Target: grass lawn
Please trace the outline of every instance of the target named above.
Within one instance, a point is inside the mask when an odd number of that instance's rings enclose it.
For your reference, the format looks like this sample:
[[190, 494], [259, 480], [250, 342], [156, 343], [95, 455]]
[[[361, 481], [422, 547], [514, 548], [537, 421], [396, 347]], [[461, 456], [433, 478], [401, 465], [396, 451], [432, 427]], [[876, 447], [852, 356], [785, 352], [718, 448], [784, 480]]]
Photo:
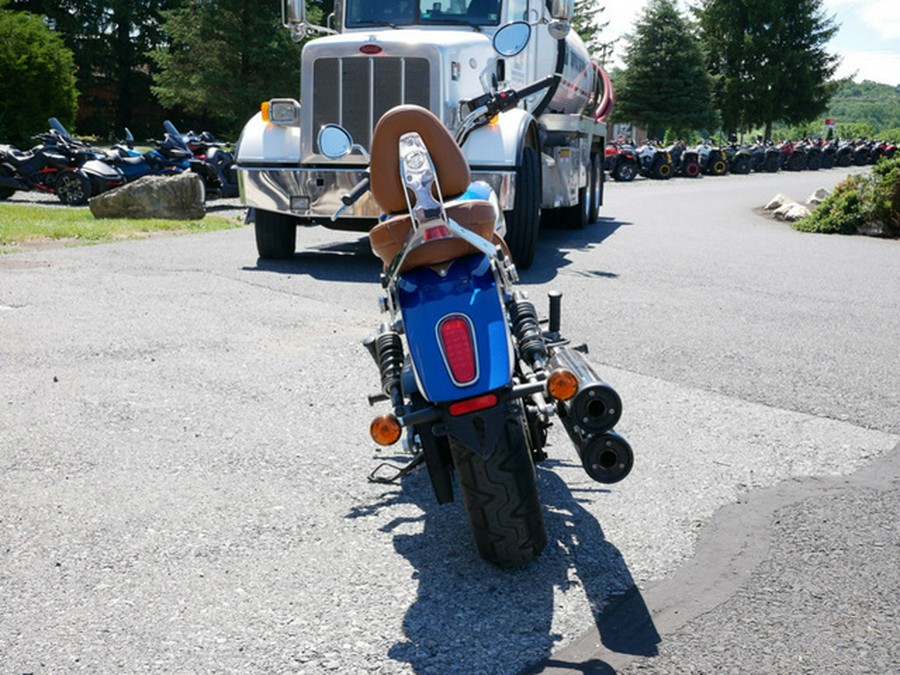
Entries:
[[87, 208], [66, 208], [0, 203], [0, 254], [51, 246], [80, 245], [149, 237], [156, 233], [185, 234], [243, 227], [243, 220], [218, 216], [209, 216], [197, 221], [149, 219], [96, 219]]

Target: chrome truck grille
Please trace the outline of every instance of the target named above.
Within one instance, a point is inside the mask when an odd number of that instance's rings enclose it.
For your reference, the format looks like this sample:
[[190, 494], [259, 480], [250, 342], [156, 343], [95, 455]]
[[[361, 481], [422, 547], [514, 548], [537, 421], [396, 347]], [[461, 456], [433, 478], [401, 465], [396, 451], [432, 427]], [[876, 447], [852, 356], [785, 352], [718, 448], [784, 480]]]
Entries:
[[320, 58], [315, 62], [313, 72], [314, 109], [313, 114], [313, 134], [327, 123], [338, 123], [350, 132], [356, 142], [368, 149], [371, 145], [371, 135], [375, 124], [382, 114], [394, 106], [405, 103], [431, 107], [430, 64], [425, 58], [390, 57], [355, 57], [348, 58]]

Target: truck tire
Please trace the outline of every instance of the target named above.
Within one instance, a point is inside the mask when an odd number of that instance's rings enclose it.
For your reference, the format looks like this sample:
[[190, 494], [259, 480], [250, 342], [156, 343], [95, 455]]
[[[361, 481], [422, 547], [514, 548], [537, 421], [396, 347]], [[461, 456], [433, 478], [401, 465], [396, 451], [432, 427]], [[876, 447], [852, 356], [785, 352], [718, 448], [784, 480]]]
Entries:
[[590, 202], [588, 222], [593, 223], [598, 220], [603, 199], [603, 187], [604, 173], [601, 162], [601, 157], [599, 153], [593, 152], [590, 156], [590, 176], [589, 180], [590, 190], [589, 198]]
[[297, 225], [295, 219], [289, 215], [256, 209], [255, 214], [255, 235], [259, 259], [287, 259], [293, 257], [295, 250]]
[[510, 419], [493, 452], [486, 461], [452, 438], [450, 442], [451, 452], [459, 479], [461, 492], [477, 548], [484, 559], [500, 568], [515, 568], [525, 566], [541, 553], [546, 544], [547, 538], [537, 491], [535, 473], [522, 424], [519, 419]]
[[513, 209], [505, 213], [507, 228], [505, 239], [512, 255], [513, 261], [519, 269], [526, 269], [531, 266], [535, 256], [540, 220], [540, 207], [541, 189], [539, 160], [536, 149], [529, 147], [524, 147], [521, 162], [516, 171], [516, 189]]

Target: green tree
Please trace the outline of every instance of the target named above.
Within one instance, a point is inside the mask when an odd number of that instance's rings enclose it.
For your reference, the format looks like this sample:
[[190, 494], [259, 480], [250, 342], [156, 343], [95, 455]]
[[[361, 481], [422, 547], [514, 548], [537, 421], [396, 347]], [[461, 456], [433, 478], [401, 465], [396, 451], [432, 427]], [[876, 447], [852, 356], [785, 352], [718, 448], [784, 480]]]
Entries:
[[716, 81], [716, 100], [727, 131], [764, 125], [766, 138], [771, 138], [773, 123], [780, 121], [790, 125], [808, 122], [824, 111], [837, 84], [830, 82], [840, 59], [827, 53], [825, 45], [839, 28], [833, 19], [825, 16], [821, 0], [702, 0], [696, 11], [700, 23], [702, 39], [706, 45], [709, 69]]
[[65, 41], [74, 54], [78, 80], [82, 93], [80, 102], [83, 113], [79, 126], [81, 132], [107, 135], [114, 128], [120, 131], [125, 125], [146, 127], [150, 117], [157, 117], [159, 112], [152, 107], [149, 52], [164, 40], [159, 12], [173, 5], [176, 0], [12, 0], [11, 6], [44, 16], [49, 24]]
[[[176, 9], [164, 12], [164, 27], [170, 39], [167, 48], [154, 51], [153, 58], [158, 67], [153, 91], [164, 106], [181, 110], [193, 117], [208, 120], [224, 133], [237, 134], [244, 122], [259, 108], [260, 102], [273, 97], [296, 97], [299, 91], [300, 47], [292, 42], [288, 31], [282, 27], [279, 3], [260, 3], [254, 0], [214, 0], [206, 2], [189, 2]], [[308, 18], [316, 22], [322, 19], [320, 5], [309, 2], [311, 11]]]
[[575, 0], [575, 8], [572, 26], [582, 39], [590, 53], [602, 64], [607, 63], [610, 59], [617, 40], [607, 41], [602, 40], [602, 31], [608, 26], [609, 22], [603, 20], [602, 15], [605, 10], [605, 6], [600, 5], [597, 0]]
[[705, 68], [703, 56], [690, 24], [677, 10], [673, 0], [651, 0], [644, 13], [637, 21], [634, 34], [626, 37], [629, 43], [623, 58], [625, 67], [617, 82], [616, 120], [627, 121], [647, 126], [649, 134], [657, 138], [663, 138], [667, 129], [677, 134], [700, 129], [712, 131], [719, 123], [711, 101], [711, 80]]
[[41, 17], [25, 12], [5, 9], [6, 0], [0, 0], [0, 102], [0, 140], [20, 145], [26, 144], [33, 135], [46, 130], [48, 117], [55, 116], [68, 127], [74, 124], [77, 107], [77, 95], [73, 54], [65, 45], [60, 36], [51, 31]]

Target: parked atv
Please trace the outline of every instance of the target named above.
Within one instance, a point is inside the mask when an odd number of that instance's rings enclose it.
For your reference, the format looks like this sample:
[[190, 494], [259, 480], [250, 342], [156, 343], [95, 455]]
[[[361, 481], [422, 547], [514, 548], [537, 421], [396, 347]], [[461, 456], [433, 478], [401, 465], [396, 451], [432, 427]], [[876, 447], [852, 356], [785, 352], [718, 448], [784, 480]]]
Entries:
[[630, 145], [621, 145], [614, 143], [609, 143], [606, 148], [605, 169], [614, 180], [620, 182], [628, 182], [633, 181], [638, 172], [638, 164], [634, 147]]
[[728, 173], [742, 175], [749, 174], [753, 168], [753, 163], [749, 149], [745, 146], [739, 144], [735, 141], [731, 141], [721, 149], [725, 152]]
[[750, 154], [752, 171], [773, 173], [779, 170], [781, 163], [781, 156], [779, 150], [770, 143], [763, 141], [761, 137], [757, 137], [757, 142], [751, 145], [748, 149]]
[[709, 138], [695, 148], [702, 172], [708, 175], [718, 176], [723, 175], [727, 172], [728, 167], [726, 154], [722, 148], [712, 145]]
[[655, 144], [648, 142], [636, 149], [636, 154], [638, 162], [638, 169], [640, 174], [653, 179], [666, 180], [670, 178], [673, 174], [673, 164], [671, 156], [669, 152], [659, 147]]
[[691, 178], [699, 177], [701, 173], [701, 169], [698, 154], [694, 149], [688, 149], [684, 140], [680, 140], [665, 148], [671, 157], [675, 174]]

